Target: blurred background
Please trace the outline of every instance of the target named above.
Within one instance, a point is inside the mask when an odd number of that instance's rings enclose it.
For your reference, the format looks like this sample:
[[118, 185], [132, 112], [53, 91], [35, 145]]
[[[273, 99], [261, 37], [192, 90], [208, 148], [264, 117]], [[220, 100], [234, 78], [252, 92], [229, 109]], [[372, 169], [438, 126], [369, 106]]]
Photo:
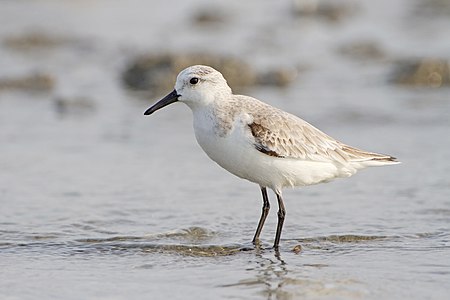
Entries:
[[[0, 5], [0, 223], [0, 294], [3, 299], [53, 298], [63, 295], [67, 298], [123, 299], [148, 293], [160, 298], [232, 297], [286, 299], [305, 297], [333, 299], [399, 297], [444, 299], [448, 295], [449, 269], [450, 179], [450, 0], [341, 0], [225, 1], [208, 0], [160, 1], [128, 0], [1, 0]], [[209, 161], [195, 142], [190, 111], [179, 103], [146, 118], [143, 113], [150, 105], [172, 90], [178, 72], [191, 64], [207, 64], [222, 72], [235, 93], [250, 95], [301, 117], [335, 138], [353, 146], [398, 157], [403, 165], [366, 171], [352, 179], [286, 193], [287, 214], [282, 259], [274, 259], [273, 253], [243, 254], [236, 252], [250, 241], [259, 216], [261, 203], [258, 187], [231, 176]], [[269, 246], [275, 230], [276, 216], [273, 210], [262, 236]], [[304, 247], [299, 256], [290, 251], [297, 243]]]

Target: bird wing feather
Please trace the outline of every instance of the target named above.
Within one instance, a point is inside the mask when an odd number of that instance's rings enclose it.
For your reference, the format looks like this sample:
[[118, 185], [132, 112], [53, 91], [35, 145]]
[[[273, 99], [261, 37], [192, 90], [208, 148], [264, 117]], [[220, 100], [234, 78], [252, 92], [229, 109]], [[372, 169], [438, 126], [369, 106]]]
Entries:
[[248, 124], [250, 132], [254, 138], [254, 144], [256, 149], [265, 154], [272, 156], [283, 158], [289, 158], [313, 161], [331, 162], [343, 164], [350, 162], [358, 162], [372, 160], [380, 160], [393, 161], [396, 159], [391, 156], [369, 152], [349, 146], [338, 141], [329, 136], [302, 119], [252, 98], [250, 98], [252, 102], [245, 105], [246, 101], [240, 103], [247, 107], [246, 111], [251, 117], [252, 121]]

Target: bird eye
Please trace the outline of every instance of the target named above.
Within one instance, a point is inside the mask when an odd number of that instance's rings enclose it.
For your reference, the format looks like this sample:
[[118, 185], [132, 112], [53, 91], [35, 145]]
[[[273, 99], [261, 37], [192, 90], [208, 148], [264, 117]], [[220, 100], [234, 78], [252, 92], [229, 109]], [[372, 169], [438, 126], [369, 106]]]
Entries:
[[199, 81], [199, 79], [195, 77], [194, 77], [190, 79], [190, 83], [194, 85], [198, 83]]

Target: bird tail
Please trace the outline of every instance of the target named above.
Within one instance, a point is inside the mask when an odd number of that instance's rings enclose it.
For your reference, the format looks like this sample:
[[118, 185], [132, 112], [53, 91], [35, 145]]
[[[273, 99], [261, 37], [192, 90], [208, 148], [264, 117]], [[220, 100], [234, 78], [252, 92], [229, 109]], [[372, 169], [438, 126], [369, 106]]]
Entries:
[[394, 157], [389, 155], [370, 152], [359, 149], [349, 146], [345, 145], [342, 149], [344, 151], [350, 156], [350, 161], [352, 162], [359, 163], [364, 166], [376, 166], [393, 165], [401, 163]]
[[369, 166], [380, 166], [391, 165], [400, 164], [401, 162], [396, 160], [396, 158], [391, 156], [387, 156], [383, 157], [374, 157], [374, 158], [362, 161], [361, 161], [364, 165]]

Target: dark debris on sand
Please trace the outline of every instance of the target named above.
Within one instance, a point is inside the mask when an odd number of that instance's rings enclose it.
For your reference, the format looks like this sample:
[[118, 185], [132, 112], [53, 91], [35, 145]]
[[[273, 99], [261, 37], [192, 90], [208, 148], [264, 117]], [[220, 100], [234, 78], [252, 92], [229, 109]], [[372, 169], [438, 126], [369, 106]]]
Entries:
[[123, 85], [128, 89], [132, 91], [143, 92], [151, 95], [162, 94], [173, 88], [173, 84], [178, 73], [183, 69], [189, 66], [199, 64], [208, 65], [220, 71], [224, 76], [232, 88], [238, 91], [245, 88], [261, 84], [283, 87], [289, 85], [296, 77], [297, 73], [297, 69], [285, 69], [281, 68], [264, 72], [258, 72], [248, 64], [241, 60], [236, 58], [226, 56], [207, 54], [192, 53], [184, 55], [178, 54], [151, 54], [143, 55], [133, 58], [122, 73], [121, 77]]
[[48, 92], [52, 90], [55, 85], [55, 81], [54, 77], [45, 73], [37, 72], [35, 73], [29, 74], [21, 76], [4, 78], [0, 78], [0, 91], [9, 90], [15, 90], [33, 92]]
[[418, 59], [406, 59], [400, 60], [394, 63], [394, 68], [391, 74], [390, 82], [401, 85], [424, 87], [437, 88], [450, 85], [450, 61], [445, 59], [433, 58], [420, 58]]

